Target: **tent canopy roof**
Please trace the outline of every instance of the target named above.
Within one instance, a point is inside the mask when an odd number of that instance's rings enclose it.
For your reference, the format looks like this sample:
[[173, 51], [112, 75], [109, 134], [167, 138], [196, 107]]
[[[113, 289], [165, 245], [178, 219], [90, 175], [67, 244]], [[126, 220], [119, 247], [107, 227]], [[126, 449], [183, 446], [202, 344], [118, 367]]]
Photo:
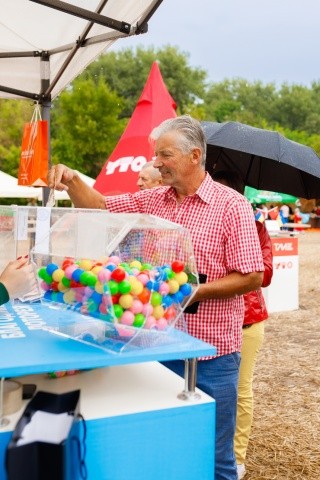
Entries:
[[119, 38], [146, 32], [148, 28], [147, 22], [163, 0], [75, 0], [71, 3], [58, 0], [2, 0], [0, 31], [0, 98], [29, 98], [42, 102], [54, 98], [91, 62]]

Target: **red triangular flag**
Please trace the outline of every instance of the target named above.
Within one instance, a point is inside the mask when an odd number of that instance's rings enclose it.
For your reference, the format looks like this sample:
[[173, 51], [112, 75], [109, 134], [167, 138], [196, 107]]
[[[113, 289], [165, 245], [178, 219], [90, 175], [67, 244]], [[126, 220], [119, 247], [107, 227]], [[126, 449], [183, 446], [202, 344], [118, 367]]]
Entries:
[[138, 174], [143, 164], [151, 160], [154, 154], [153, 148], [149, 143], [148, 138], [153, 128], [157, 126], [165, 119], [176, 117], [176, 104], [167, 89], [164, 82], [157, 62], [153, 62], [147, 81], [130, 120], [117, 145], [99, 174], [93, 187], [102, 194], [109, 195], [138, 191], [137, 184]]

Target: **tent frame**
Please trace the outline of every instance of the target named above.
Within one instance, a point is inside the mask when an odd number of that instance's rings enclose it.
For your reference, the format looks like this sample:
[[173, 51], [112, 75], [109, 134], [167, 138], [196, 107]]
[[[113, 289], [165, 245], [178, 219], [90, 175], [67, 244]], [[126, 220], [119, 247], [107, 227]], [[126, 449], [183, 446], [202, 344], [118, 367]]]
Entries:
[[[114, 40], [118, 38], [146, 33], [148, 30], [148, 22], [163, 0], [153, 0], [141, 21], [134, 26], [127, 23], [110, 18], [100, 14], [100, 13], [109, 0], [101, 0], [95, 11], [87, 10], [59, 0], [28, 0], [30, 1], [89, 21], [82, 33], [73, 44], [62, 45], [50, 51], [32, 51], [10, 52], [0, 52], [0, 58], [41, 57], [40, 68], [41, 90], [39, 93], [34, 92], [29, 92], [0, 85], [0, 91], [13, 94], [25, 98], [30, 98], [41, 105], [42, 119], [48, 121], [48, 126], [49, 164], [49, 168], [51, 165], [50, 138], [50, 121], [51, 99], [51, 92], [70, 64], [76, 53], [79, 49], [95, 43], [99, 43], [109, 40]], [[54, 78], [50, 82], [50, 56], [63, 51], [69, 51], [68, 56]], [[103, 25], [113, 29], [115, 32], [110, 33], [89, 38], [88, 36], [95, 23]], [[49, 195], [49, 188], [43, 187], [43, 199], [42, 203], [46, 205]]]

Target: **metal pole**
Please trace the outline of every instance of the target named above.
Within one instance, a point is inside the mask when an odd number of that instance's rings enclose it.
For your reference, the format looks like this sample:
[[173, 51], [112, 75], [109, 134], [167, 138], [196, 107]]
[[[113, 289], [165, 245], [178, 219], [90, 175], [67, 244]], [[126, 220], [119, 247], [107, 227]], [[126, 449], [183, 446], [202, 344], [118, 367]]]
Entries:
[[0, 429], [8, 425], [9, 424], [9, 420], [3, 417], [4, 401], [4, 384], [5, 378], [2, 377], [0, 380]]
[[[51, 100], [51, 95], [47, 96], [43, 96], [41, 99], [41, 112], [43, 120], [47, 120], [48, 124], [48, 171], [51, 166], [51, 145], [50, 138], [51, 140], [50, 129], [50, 122]], [[43, 52], [41, 58], [41, 63], [40, 67], [41, 71], [41, 92], [44, 93], [48, 88], [50, 84], [50, 58], [48, 52]], [[47, 203], [49, 197], [50, 189], [47, 187], [43, 187], [42, 192], [42, 204], [44, 207]]]
[[185, 382], [185, 386], [184, 391], [179, 394], [178, 398], [185, 401], [193, 401], [201, 399], [201, 394], [195, 392], [196, 385], [197, 367], [197, 358], [191, 359], [185, 359], [185, 370], [184, 374]]

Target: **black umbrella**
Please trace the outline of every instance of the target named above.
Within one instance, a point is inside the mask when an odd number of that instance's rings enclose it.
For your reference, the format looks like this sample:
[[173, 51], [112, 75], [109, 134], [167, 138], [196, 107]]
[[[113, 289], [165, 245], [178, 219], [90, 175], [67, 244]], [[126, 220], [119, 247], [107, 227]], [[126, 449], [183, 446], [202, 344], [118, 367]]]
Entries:
[[207, 154], [206, 169], [213, 177], [216, 170], [230, 170], [238, 172], [243, 179], [246, 185], [262, 190], [281, 192], [308, 199], [315, 198], [320, 198], [320, 159], [312, 148], [303, 145], [290, 140], [275, 131], [261, 129], [236, 122], [230, 122], [220, 123], [205, 121], [201, 123], [207, 140]]

